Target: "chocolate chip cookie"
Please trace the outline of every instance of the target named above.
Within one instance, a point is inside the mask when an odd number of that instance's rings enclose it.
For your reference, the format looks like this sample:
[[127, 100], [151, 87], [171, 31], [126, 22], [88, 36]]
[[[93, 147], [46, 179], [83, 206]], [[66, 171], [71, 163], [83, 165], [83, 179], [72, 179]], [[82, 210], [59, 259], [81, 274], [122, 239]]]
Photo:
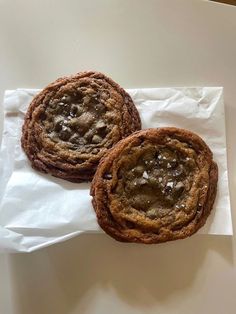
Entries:
[[60, 78], [41, 91], [33, 100], [28, 109], [23, 127], [22, 141], [22, 146], [28, 157], [31, 162], [33, 168], [60, 178], [75, 182], [87, 181], [92, 179], [100, 159], [112, 146], [135, 131], [140, 130], [141, 126], [140, 118], [137, 110], [129, 94], [111, 79], [100, 73], [96, 72], [82, 72], [70, 77]]
[[104, 231], [119, 241], [147, 243], [157, 243], [185, 238], [191, 235], [203, 226], [212, 209], [216, 194], [218, 175], [217, 165], [213, 160], [212, 152], [203, 140], [197, 135], [187, 130], [175, 128], [162, 128], [158, 129], [150, 129], [139, 131], [121, 141], [102, 159], [92, 182], [91, 194], [93, 198], [92, 202], [97, 215], [98, 222]]

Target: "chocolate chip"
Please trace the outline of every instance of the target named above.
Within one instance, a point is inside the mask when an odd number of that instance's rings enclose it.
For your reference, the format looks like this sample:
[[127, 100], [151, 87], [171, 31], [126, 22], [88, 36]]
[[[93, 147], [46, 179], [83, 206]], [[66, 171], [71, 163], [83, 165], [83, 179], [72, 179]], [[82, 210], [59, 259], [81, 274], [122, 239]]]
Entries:
[[97, 154], [99, 151], [100, 150], [96, 148], [95, 147], [92, 151], [93, 154]]
[[180, 164], [173, 172], [173, 176], [175, 177], [179, 177], [185, 174], [185, 172], [184, 168], [182, 164]]
[[174, 189], [175, 187], [175, 190], [181, 193], [184, 191], [184, 185], [182, 181], [180, 181], [175, 185]]
[[142, 186], [148, 183], [149, 182], [145, 179], [143, 178], [140, 178], [136, 179], [137, 180], [133, 183], [137, 186]]
[[[101, 103], [96, 104], [94, 107], [96, 112], [97, 111], [99, 113], [104, 113], [106, 109], [106, 107]], [[113, 116], [112, 117], [113, 119]]]
[[135, 195], [130, 199], [130, 200], [133, 207], [140, 210], [145, 210], [149, 207], [151, 202], [155, 201], [155, 196], [153, 195], [149, 195], [140, 193]]
[[87, 95], [83, 98], [83, 102], [85, 106], [86, 105], [89, 104], [91, 97]]
[[58, 142], [58, 134], [56, 132], [52, 131], [51, 133], [48, 133], [48, 135], [54, 142]]
[[48, 105], [47, 111], [50, 107], [50, 109], [55, 109], [57, 105], [57, 102], [53, 99], [52, 98], [49, 102], [49, 107]]
[[58, 122], [56, 123], [54, 128], [56, 132], [57, 132], [61, 131], [63, 124], [61, 120], [60, 122]]
[[56, 116], [54, 119], [54, 130], [57, 132], [61, 131], [63, 124], [64, 118], [61, 116]]
[[105, 177], [103, 178], [109, 180], [112, 179], [112, 175], [109, 173], [105, 173], [103, 177]]
[[87, 144], [87, 143], [86, 139], [76, 134], [75, 134], [70, 138], [70, 142], [75, 143], [73, 144], [83, 145]]
[[66, 103], [62, 102], [59, 102], [57, 105], [57, 107], [56, 112], [61, 114], [63, 113], [65, 115], [69, 115], [70, 109], [70, 105]]
[[80, 137], [78, 135], [74, 134], [70, 139], [70, 142], [74, 144], [77, 144], [79, 140]]
[[68, 125], [75, 130], [78, 130], [80, 126], [77, 118], [73, 118], [68, 121]]
[[76, 115], [77, 117], [81, 115], [83, 112], [83, 108], [81, 106], [77, 105], [77, 111]]
[[42, 121], [46, 120], [47, 116], [45, 112], [41, 112], [40, 117], [40, 118]]
[[149, 183], [154, 186], [159, 185], [159, 180], [157, 179], [160, 179], [152, 176], [150, 176], [149, 179]]
[[69, 103], [67, 102], [71, 102], [72, 98], [70, 95], [65, 94], [62, 98], [63, 101]]
[[98, 135], [95, 134], [92, 138], [92, 143], [98, 144], [99, 143], [102, 141], [102, 138]]
[[70, 138], [71, 134], [71, 130], [68, 128], [64, 126], [63, 126], [61, 131], [59, 133], [59, 138], [64, 141], [66, 141]]
[[151, 219], [153, 219], [157, 218], [158, 213], [157, 215], [157, 209], [155, 208], [151, 208], [153, 209], [149, 209], [146, 213], [146, 216]]
[[88, 131], [84, 134], [84, 138], [88, 141], [92, 141], [91, 140], [94, 134], [94, 130], [92, 129]]
[[137, 166], [131, 170], [133, 173], [139, 176], [140, 175], [142, 175], [145, 169], [142, 165], [139, 165]]
[[172, 189], [172, 187], [171, 187], [167, 185], [166, 185], [163, 191], [165, 195], [166, 193], [166, 195], [170, 193], [171, 193]]
[[79, 126], [84, 130], [90, 129], [88, 128], [90, 127], [94, 120], [94, 116], [90, 113], [88, 112], [84, 112], [81, 116], [77, 118]]
[[96, 124], [95, 128], [98, 130], [101, 130], [106, 128], [107, 127], [105, 123], [103, 122], [105, 121], [99, 120]]
[[70, 109], [70, 114], [72, 117], [76, 116], [76, 115], [78, 111], [78, 107], [75, 105], [73, 103]]

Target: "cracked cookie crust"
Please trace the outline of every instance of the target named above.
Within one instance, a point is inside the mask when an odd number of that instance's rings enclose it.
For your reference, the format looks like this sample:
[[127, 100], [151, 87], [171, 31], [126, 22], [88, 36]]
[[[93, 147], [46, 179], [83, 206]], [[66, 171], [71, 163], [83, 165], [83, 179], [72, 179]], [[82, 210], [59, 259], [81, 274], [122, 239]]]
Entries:
[[213, 160], [212, 153], [204, 141], [197, 135], [187, 130], [175, 128], [161, 128], [159, 129], [150, 129], [139, 131], [119, 142], [101, 161], [93, 180], [91, 190], [92, 202], [97, 215], [98, 222], [104, 231], [117, 240], [126, 242], [157, 243], [185, 238], [191, 235], [203, 226], [212, 209], [216, 194], [218, 175], [217, 165]]
[[21, 144], [31, 163], [33, 168], [60, 178], [75, 182], [87, 181], [92, 179], [100, 159], [104, 154], [120, 140], [141, 128], [140, 118], [137, 110], [130, 96], [116, 83], [111, 79], [100, 73], [96, 72], [82, 72], [73, 76], [61, 78], [52, 83], [39, 93], [33, 100], [28, 109], [22, 131]]

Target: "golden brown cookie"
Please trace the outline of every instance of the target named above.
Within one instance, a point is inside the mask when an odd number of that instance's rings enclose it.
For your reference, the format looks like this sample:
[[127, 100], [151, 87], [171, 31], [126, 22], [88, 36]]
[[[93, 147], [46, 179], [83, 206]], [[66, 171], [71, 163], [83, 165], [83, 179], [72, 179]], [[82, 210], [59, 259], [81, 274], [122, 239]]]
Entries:
[[31, 162], [33, 168], [60, 178], [75, 182], [91, 180], [94, 174], [100, 159], [110, 148], [120, 140], [137, 130], [141, 128], [140, 118], [137, 110], [129, 94], [111, 79], [100, 73], [96, 72], [82, 72], [73, 76], [61, 78], [52, 83], [40, 92], [33, 100], [28, 109], [23, 127], [22, 142], [22, 146], [28, 157]]
[[97, 215], [98, 222], [104, 231], [119, 241], [147, 243], [157, 243], [185, 238], [191, 235], [204, 225], [214, 203], [216, 192], [218, 176], [217, 164], [213, 161], [212, 153], [204, 141], [197, 135], [187, 130], [175, 128], [162, 128], [158, 129], [150, 129], [139, 131], [120, 141], [100, 162], [92, 183], [91, 194], [93, 198], [92, 202]]

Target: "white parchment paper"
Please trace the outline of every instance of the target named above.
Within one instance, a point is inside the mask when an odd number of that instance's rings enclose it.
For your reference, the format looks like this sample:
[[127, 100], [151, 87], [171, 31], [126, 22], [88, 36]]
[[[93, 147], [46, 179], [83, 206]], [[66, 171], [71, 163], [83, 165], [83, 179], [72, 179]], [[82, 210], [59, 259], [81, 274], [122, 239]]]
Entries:
[[[73, 237], [83, 232], [102, 232], [97, 223], [95, 214], [92, 207], [89, 192], [90, 185], [86, 183], [79, 184], [71, 183], [38, 172], [32, 169], [20, 145], [21, 129], [25, 113], [30, 102], [39, 90], [19, 89], [6, 91], [4, 99], [5, 118], [3, 135], [0, 156], [0, 250], [17, 251], [32, 251]], [[227, 168], [223, 87], [204, 87], [202, 88], [168, 88], [134, 89], [128, 90], [140, 113], [143, 128], [170, 126], [185, 128], [197, 133], [205, 140], [212, 150], [219, 167], [219, 182], [217, 196], [213, 210], [205, 226], [198, 232], [206, 234], [232, 235], [232, 227], [228, 185]]]

